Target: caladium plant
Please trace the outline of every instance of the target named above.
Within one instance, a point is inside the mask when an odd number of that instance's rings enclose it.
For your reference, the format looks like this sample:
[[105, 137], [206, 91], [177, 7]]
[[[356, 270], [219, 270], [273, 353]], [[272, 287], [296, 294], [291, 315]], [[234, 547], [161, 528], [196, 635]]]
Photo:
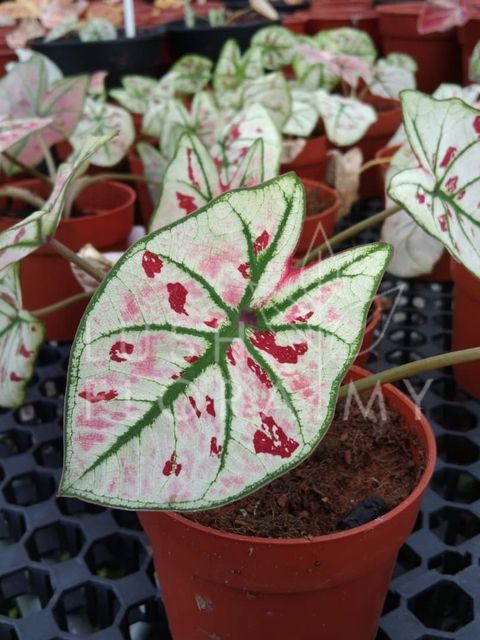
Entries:
[[467, 23], [480, 9], [480, 2], [477, 0], [426, 0], [422, 7], [418, 21], [418, 31], [422, 34], [426, 34], [439, 31], [442, 32]]
[[471, 57], [469, 61], [469, 79], [473, 82], [480, 82], [480, 39], [475, 46], [472, 53]]
[[[12, 69], [0, 82], [0, 111], [4, 117], [17, 118], [51, 118], [51, 123], [39, 132], [24, 139], [9, 150], [10, 154], [28, 166], [34, 166], [42, 160], [45, 154], [45, 149], [67, 138], [74, 130], [82, 114], [85, 99], [89, 85], [88, 75], [60, 79], [50, 85], [48, 81], [47, 70], [42, 58], [38, 56], [32, 56], [29, 60], [14, 65]], [[12, 173], [17, 169], [11, 163], [3, 162], [1, 167], [7, 172]]]
[[477, 167], [477, 159], [480, 146], [480, 112], [456, 98], [442, 101], [417, 92], [407, 91], [402, 94], [405, 129], [411, 146], [417, 160], [416, 168], [403, 171], [393, 176], [388, 189], [389, 196], [409, 213], [425, 231], [442, 242], [451, 254], [473, 273], [480, 277], [480, 219], [478, 207], [480, 200], [480, 179]]
[[254, 186], [275, 175], [278, 171], [281, 149], [280, 136], [265, 110], [260, 105], [253, 105], [250, 109], [240, 113], [226, 129], [221, 139], [212, 149], [208, 149], [199, 138], [185, 133], [181, 139], [173, 159], [168, 167], [164, 177], [161, 199], [151, 221], [150, 229], [155, 230], [197, 210], [219, 195], [235, 188]]
[[238, 44], [235, 40], [231, 39], [224, 44], [221, 51], [213, 74], [212, 83], [217, 103], [230, 108], [240, 108], [242, 101], [242, 89], [245, 82], [260, 77], [264, 74], [261, 49], [254, 47], [247, 50], [243, 56], [242, 55]]
[[361, 102], [353, 98], [348, 98], [334, 94], [329, 94], [323, 90], [318, 90], [315, 95], [318, 111], [323, 120], [324, 125], [327, 136], [330, 140], [339, 146], [346, 146], [354, 144], [360, 140], [365, 134], [369, 128], [377, 119], [376, 112], [372, 106]]
[[37, 131], [39, 131], [52, 123], [52, 119], [48, 118], [5, 119], [0, 117], [0, 153], [8, 150], [13, 145], [27, 138]]
[[253, 49], [259, 49], [263, 68], [270, 70], [278, 70], [292, 63], [295, 53], [296, 37], [289, 29], [279, 26], [269, 26], [256, 32], [252, 38], [251, 45]]
[[301, 270], [292, 270], [288, 263], [300, 233], [304, 212], [303, 186], [292, 173], [257, 187], [227, 193], [190, 215], [138, 242], [125, 254], [102, 283], [82, 321], [73, 347], [65, 415], [66, 451], [61, 493], [126, 508], [192, 510], [217, 506], [248, 494], [307, 458], [324, 434], [332, 417], [338, 388], [360, 345], [366, 314], [391, 251], [383, 244], [361, 247]]

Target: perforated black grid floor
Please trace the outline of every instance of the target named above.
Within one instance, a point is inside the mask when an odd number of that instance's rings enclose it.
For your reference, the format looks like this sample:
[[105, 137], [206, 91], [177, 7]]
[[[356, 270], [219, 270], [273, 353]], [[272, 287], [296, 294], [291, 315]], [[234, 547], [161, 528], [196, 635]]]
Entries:
[[[58, 499], [55, 495], [62, 465], [62, 409], [69, 345], [46, 344], [42, 349], [37, 372], [29, 390], [28, 403], [18, 411], [0, 412], [0, 640], [63, 640], [81, 638], [96, 640], [170, 640], [148, 547], [134, 513], [108, 510], [71, 499]], [[418, 393], [428, 376], [434, 378], [422, 404], [434, 427], [439, 449], [438, 465], [414, 531], [402, 549], [388, 595], [377, 640], [479, 640], [480, 629], [480, 404], [458, 389], [448, 368], [410, 381]], [[385, 367], [441, 352], [449, 348], [451, 321], [451, 285], [416, 281], [404, 282], [387, 277], [381, 287], [396, 304], [387, 326], [382, 327], [383, 339], [373, 348], [369, 368]]]

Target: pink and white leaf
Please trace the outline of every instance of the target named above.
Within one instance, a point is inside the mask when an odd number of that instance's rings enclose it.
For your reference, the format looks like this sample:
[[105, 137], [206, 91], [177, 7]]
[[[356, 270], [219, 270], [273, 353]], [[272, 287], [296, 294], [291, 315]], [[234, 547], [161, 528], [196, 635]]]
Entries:
[[434, 32], [442, 32], [447, 31], [455, 27], [464, 25], [472, 17], [474, 9], [474, 3], [470, 0], [426, 0], [421, 10], [418, 21], [418, 32], [421, 34], [426, 34]]
[[281, 136], [271, 117], [271, 112], [259, 104], [254, 104], [242, 111], [233, 118], [230, 124], [226, 126], [218, 144], [211, 150], [217, 164], [221, 169], [221, 181], [225, 186], [229, 184], [237, 167], [257, 139], [262, 138], [263, 145], [264, 179], [269, 179], [278, 174], [282, 145]]
[[304, 193], [300, 181], [291, 173], [257, 187], [226, 193], [197, 212], [137, 242], [112, 269], [87, 310], [73, 346], [65, 416], [66, 448], [65, 467], [60, 493], [127, 508], [185, 511], [213, 507], [238, 499], [305, 460], [324, 435], [332, 418], [339, 385], [360, 347], [366, 314], [391, 251], [385, 245], [370, 245], [347, 252], [303, 270], [290, 271], [288, 259], [296, 247], [304, 215]]
[[375, 66], [373, 72], [372, 80], [369, 86], [369, 91], [374, 95], [385, 98], [398, 100], [401, 91], [408, 89], [415, 89], [416, 84], [415, 75], [411, 70], [398, 66], [392, 64], [386, 60], [379, 60]]
[[251, 40], [251, 47], [259, 49], [261, 53], [261, 57], [264, 68], [270, 70], [280, 70], [291, 63], [295, 54], [296, 37], [288, 28], [276, 25], [272, 25], [259, 30], [254, 35]]
[[158, 87], [158, 81], [143, 76], [135, 75], [127, 75], [122, 78], [122, 87], [110, 90], [110, 96], [114, 98], [120, 105], [132, 113], [145, 114], [148, 110], [156, 91]]
[[407, 91], [402, 94], [403, 117], [408, 138], [416, 159], [416, 168], [403, 171], [393, 176], [388, 189], [389, 196], [409, 213], [424, 230], [442, 243], [452, 256], [473, 273], [480, 277], [480, 178], [478, 170], [478, 156], [480, 149], [480, 112], [457, 98], [439, 101], [419, 92]]
[[356, 143], [365, 135], [369, 128], [377, 119], [376, 113], [372, 106], [361, 102], [354, 98], [347, 98], [337, 95], [331, 95], [323, 90], [318, 90], [315, 95], [318, 112], [322, 118], [328, 139], [335, 144], [339, 146], [348, 146]]
[[341, 27], [336, 29], [322, 30], [313, 37], [320, 49], [336, 54], [342, 54], [361, 59], [370, 67], [375, 61], [377, 57], [377, 52], [375, 44], [369, 34], [365, 31], [349, 27]]
[[161, 184], [164, 179], [168, 164], [168, 160], [163, 156], [159, 150], [147, 143], [141, 142], [137, 144], [137, 151], [143, 166], [143, 173], [146, 178], [152, 181], [148, 183], [148, 188], [152, 201], [155, 207], [159, 202], [161, 193]]
[[315, 102], [315, 98], [312, 92], [296, 88], [292, 88], [291, 92], [292, 106], [291, 114], [284, 126], [282, 132], [284, 135], [307, 138], [312, 134], [318, 122], [319, 117]]
[[54, 234], [60, 220], [68, 191], [78, 174], [84, 170], [84, 166], [99, 147], [110, 139], [107, 135], [103, 137], [87, 139], [83, 148], [76, 153], [73, 161], [60, 165], [50, 196], [42, 209], [35, 212], [0, 234], [0, 273], [9, 266], [25, 257], [47, 242]]
[[336, 190], [340, 201], [338, 216], [340, 218], [348, 214], [352, 206], [359, 198], [361, 169], [363, 162], [363, 155], [361, 151], [357, 146], [342, 154], [339, 150], [335, 149], [330, 150], [327, 155], [328, 160], [326, 174], [326, 182]]
[[254, 104], [262, 105], [268, 112], [278, 130], [281, 131], [291, 114], [291, 99], [289, 87], [287, 81], [282, 72], [275, 72], [244, 83], [242, 100], [243, 100], [244, 109]]
[[218, 170], [208, 150], [198, 138], [187, 134], [183, 134], [178, 145], [176, 152], [165, 173], [160, 201], [152, 217], [150, 224], [150, 232], [168, 225], [182, 217], [189, 215], [207, 203], [220, 193]]
[[371, 66], [362, 59], [354, 56], [342, 53], [336, 53], [320, 49], [315, 46], [303, 43], [296, 45], [296, 52], [301, 55], [309, 62], [325, 65], [331, 75], [337, 76], [343, 80], [352, 87], [356, 87], [361, 78], [368, 84], [372, 81], [372, 71]]
[[112, 167], [119, 163], [125, 156], [135, 140], [135, 132], [132, 118], [129, 112], [121, 107], [88, 97], [85, 101], [84, 110], [82, 117], [69, 140], [74, 150], [81, 149], [87, 136], [108, 136], [108, 142], [102, 145], [90, 159], [91, 164], [102, 167]]
[[176, 92], [186, 94], [194, 94], [200, 91], [206, 87], [210, 81], [212, 74], [212, 68], [213, 64], [211, 60], [204, 56], [190, 54], [184, 56], [173, 65], [170, 72], [172, 76]]
[[51, 124], [52, 119], [48, 118], [9, 119], [5, 120], [0, 118], [0, 153], [7, 150], [13, 145]]
[[19, 407], [24, 401], [27, 387], [29, 380], [33, 374], [36, 358], [44, 337], [43, 324], [22, 307], [22, 303], [19, 276], [19, 264], [12, 264], [0, 273], [0, 407]]
[[[97, 270], [106, 276], [113, 266], [120, 258], [124, 252], [100, 252], [91, 244], [85, 244], [77, 253], [77, 255], [91, 263]], [[75, 278], [80, 286], [87, 292], [94, 291], [98, 286], [98, 281], [81, 269], [74, 263], [69, 263]]]
[[28, 44], [29, 40], [45, 36], [46, 31], [37, 19], [26, 18], [21, 20], [18, 26], [7, 34], [5, 38], [6, 44], [13, 50], [26, 47]]

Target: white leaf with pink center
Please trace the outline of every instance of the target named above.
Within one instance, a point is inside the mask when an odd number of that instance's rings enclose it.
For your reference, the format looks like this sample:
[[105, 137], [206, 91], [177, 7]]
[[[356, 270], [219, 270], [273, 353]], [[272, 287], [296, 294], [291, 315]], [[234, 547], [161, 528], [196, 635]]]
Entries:
[[271, 73], [251, 81], [245, 82], [243, 90], [243, 101], [244, 109], [251, 105], [256, 104], [263, 106], [268, 112], [279, 131], [281, 131], [291, 114], [291, 98], [288, 84], [282, 72]]
[[127, 75], [122, 78], [122, 87], [110, 90], [109, 94], [113, 98], [123, 107], [132, 113], [143, 114], [147, 112], [159, 83], [154, 79], [136, 75]]
[[246, 53], [242, 56], [239, 46], [236, 40], [230, 39], [223, 46], [214, 71], [212, 82], [217, 103], [224, 108], [241, 108], [242, 100], [242, 88], [244, 83], [249, 80], [253, 80], [264, 75], [262, 60], [262, 51], [258, 48], [249, 48]]
[[372, 106], [361, 102], [354, 98], [347, 98], [337, 95], [331, 95], [323, 90], [318, 90], [315, 94], [317, 108], [321, 117], [322, 117], [327, 136], [330, 141], [339, 146], [348, 146], [356, 143], [365, 135], [369, 128], [377, 119], [376, 113]]
[[22, 309], [22, 303], [19, 279], [19, 264], [13, 264], [0, 272], [0, 407], [18, 407], [24, 402], [28, 381], [33, 373], [37, 355], [44, 337], [44, 329], [42, 324], [27, 311]]
[[[29, 60], [14, 65], [12, 69], [0, 82], [0, 113], [6, 117], [19, 118], [51, 118], [53, 122], [36, 135], [32, 135], [11, 148], [10, 153], [25, 164], [33, 167], [44, 158], [44, 145], [49, 147], [63, 140], [73, 132], [82, 114], [83, 106], [89, 83], [88, 75], [60, 79], [49, 86], [46, 66], [41, 57], [33, 56]], [[40, 144], [39, 135], [44, 143]]]
[[408, 212], [424, 230], [442, 243], [452, 255], [474, 274], [480, 277], [480, 177], [478, 169], [478, 157], [480, 149], [480, 112], [456, 98], [440, 101], [418, 92], [408, 91], [402, 94], [403, 115], [406, 132], [417, 161], [417, 167], [403, 171], [393, 176], [388, 189], [388, 195]]
[[49, 198], [42, 209], [30, 215], [0, 234], [0, 272], [12, 264], [22, 259], [47, 242], [54, 234], [60, 220], [68, 191], [78, 174], [82, 172], [90, 157], [104, 144], [109, 141], [111, 136], [106, 136], [98, 138], [91, 138], [86, 140], [83, 148], [76, 153], [73, 161], [60, 166]]
[[218, 506], [251, 492], [306, 459], [324, 435], [332, 417], [339, 386], [360, 346], [367, 312], [391, 251], [383, 244], [363, 246], [302, 270], [292, 270], [288, 263], [301, 231], [305, 205], [302, 185], [293, 173], [256, 187], [227, 193], [193, 214], [137, 242], [116, 265], [99, 288], [82, 321], [72, 351], [65, 416], [66, 450], [61, 494], [128, 508], [192, 510]]
[[392, 64], [387, 60], [379, 60], [374, 68], [372, 81], [369, 86], [369, 90], [372, 94], [389, 99], [399, 99], [400, 92], [407, 89], [415, 89], [416, 84], [415, 77], [415, 73], [406, 68]]
[[424, 34], [447, 31], [451, 28], [465, 24], [472, 16], [474, 11], [475, 0], [426, 0], [422, 8], [418, 21], [418, 29], [419, 33]]

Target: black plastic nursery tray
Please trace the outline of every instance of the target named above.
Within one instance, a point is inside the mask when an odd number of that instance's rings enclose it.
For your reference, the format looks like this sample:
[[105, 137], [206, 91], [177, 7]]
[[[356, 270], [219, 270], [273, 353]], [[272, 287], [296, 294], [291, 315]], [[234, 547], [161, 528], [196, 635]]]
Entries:
[[[69, 345], [44, 344], [35, 378], [30, 387], [27, 404], [18, 410], [0, 412], [0, 640], [71, 640], [82, 638], [97, 640], [170, 640], [148, 546], [134, 513], [106, 509], [72, 499], [56, 498], [62, 463], [62, 410]], [[439, 458], [436, 472], [426, 496], [414, 531], [401, 551], [386, 603], [377, 640], [479, 640], [480, 632], [480, 405], [457, 387], [449, 369], [433, 372], [433, 381], [422, 405], [437, 435]], [[381, 289], [397, 303], [382, 339], [371, 354], [369, 368], [390, 366], [449, 349], [451, 323], [451, 285], [386, 278]], [[426, 375], [412, 381], [415, 388], [421, 388]]]

